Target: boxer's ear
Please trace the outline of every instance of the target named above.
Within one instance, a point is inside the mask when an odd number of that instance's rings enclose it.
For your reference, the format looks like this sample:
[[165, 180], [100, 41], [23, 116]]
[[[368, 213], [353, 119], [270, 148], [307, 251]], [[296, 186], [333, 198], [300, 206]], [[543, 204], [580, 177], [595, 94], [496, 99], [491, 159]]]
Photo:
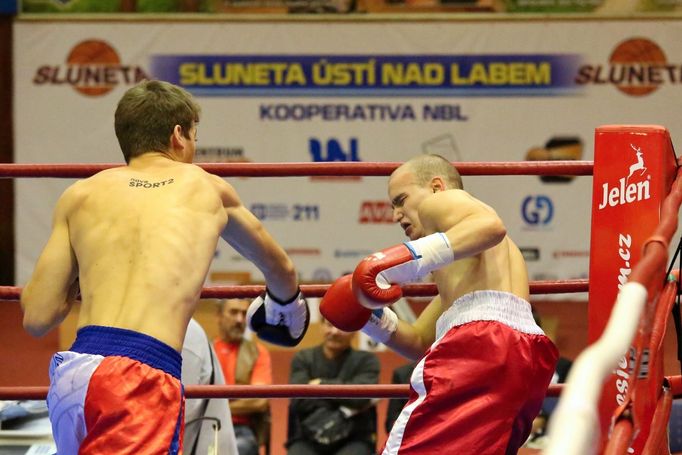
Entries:
[[430, 185], [433, 193], [440, 192], [438, 191], [443, 191], [446, 189], [446, 185], [441, 177], [438, 176], [431, 179]]

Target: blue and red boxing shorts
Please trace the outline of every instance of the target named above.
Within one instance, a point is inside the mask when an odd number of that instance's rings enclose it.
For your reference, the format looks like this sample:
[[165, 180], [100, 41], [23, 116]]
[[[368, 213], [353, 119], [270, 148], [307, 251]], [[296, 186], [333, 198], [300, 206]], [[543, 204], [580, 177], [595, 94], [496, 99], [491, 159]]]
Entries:
[[472, 455], [515, 455], [528, 436], [534, 419], [538, 414], [555, 369], [559, 353], [554, 345], [535, 322], [528, 302], [512, 294], [498, 291], [476, 291], [460, 297], [437, 321], [436, 340], [413, 370], [409, 400], [394, 424], [383, 451], [382, 455], [407, 455], [432, 453]]
[[84, 454], [177, 454], [181, 452], [184, 426], [184, 394], [181, 382], [181, 355], [170, 346], [150, 336], [126, 329], [97, 326], [87, 326], [78, 330], [76, 339], [70, 350], [56, 353], [53, 357], [49, 368], [50, 384], [47, 401], [52, 428], [58, 455]]

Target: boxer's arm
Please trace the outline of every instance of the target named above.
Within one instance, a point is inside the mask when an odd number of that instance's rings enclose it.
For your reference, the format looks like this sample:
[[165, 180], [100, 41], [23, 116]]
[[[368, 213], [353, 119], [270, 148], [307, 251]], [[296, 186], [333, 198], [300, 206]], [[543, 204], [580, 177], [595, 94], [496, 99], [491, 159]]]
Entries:
[[273, 296], [283, 301], [290, 299], [297, 294], [298, 290], [297, 278], [293, 263], [284, 250], [273, 238], [258, 219], [243, 205], [236, 191], [233, 187], [219, 177], [221, 193], [228, 220], [221, 236], [227, 242], [239, 253], [254, 264], [264, 275], [268, 289]]
[[441, 300], [439, 296], [436, 296], [421, 313], [416, 321], [412, 325], [399, 319], [397, 329], [385, 344], [392, 349], [404, 356], [413, 360], [417, 360], [423, 356], [425, 352], [432, 344], [435, 340], [435, 330], [437, 320], [442, 313]]
[[69, 204], [68, 192], [65, 192], [58, 202], [53, 216], [52, 231], [46, 245], [41, 253], [29, 282], [25, 286], [21, 295], [21, 306], [24, 312], [23, 325], [26, 330], [34, 336], [42, 336], [61, 322], [66, 316], [73, 305], [79, 290], [78, 283], [78, 267], [76, 258], [70, 242], [68, 226], [66, 215]]
[[500, 243], [506, 235], [506, 228], [494, 209], [461, 190], [451, 190], [437, 193], [426, 199], [420, 204], [418, 214], [421, 222], [427, 232], [440, 232], [446, 235], [452, 248], [455, 260], [476, 255]]

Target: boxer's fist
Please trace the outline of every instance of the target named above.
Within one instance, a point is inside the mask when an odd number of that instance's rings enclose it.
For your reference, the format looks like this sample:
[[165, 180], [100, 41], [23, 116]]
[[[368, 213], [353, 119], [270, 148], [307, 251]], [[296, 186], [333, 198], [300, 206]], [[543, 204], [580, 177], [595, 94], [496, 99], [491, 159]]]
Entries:
[[372, 311], [359, 304], [352, 290], [352, 275], [348, 274], [336, 280], [325, 294], [320, 304], [320, 311], [323, 317], [340, 330], [348, 332], [360, 330], [376, 341], [382, 343], [386, 343], [397, 329], [398, 325], [398, 318], [390, 309], [386, 308]]
[[266, 290], [265, 294], [258, 297], [252, 302], [247, 311], [247, 321], [250, 328], [262, 339], [273, 344], [290, 347], [296, 346], [303, 338], [309, 324], [309, 310], [305, 299], [300, 292], [291, 299], [285, 302], [279, 301], [272, 296]]
[[351, 332], [359, 330], [367, 323], [371, 315], [371, 310], [359, 304], [353, 292], [351, 285], [352, 275], [349, 274], [337, 279], [326, 292], [321, 301], [319, 309], [322, 316], [333, 325], [339, 329], [346, 332]]
[[358, 265], [353, 273], [352, 286], [353, 291], [359, 302], [367, 308], [376, 309], [390, 304], [402, 298], [402, 290], [397, 284], [419, 280], [432, 271], [450, 263], [454, 260], [454, 254], [446, 235], [442, 233], [436, 233], [425, 237], [388, 248], [364, 258]]
[[359, 302], [365, 307], [375, 309], [394, 303], [402, 297], [402, 289], [396, 284], [404, 281], [395, 276], [395, 272], [398, 266], [408, 265], [416, 259], [404, 243], [380, 251], [364, 258], [357, 266], [352, 276], [352, 289]]

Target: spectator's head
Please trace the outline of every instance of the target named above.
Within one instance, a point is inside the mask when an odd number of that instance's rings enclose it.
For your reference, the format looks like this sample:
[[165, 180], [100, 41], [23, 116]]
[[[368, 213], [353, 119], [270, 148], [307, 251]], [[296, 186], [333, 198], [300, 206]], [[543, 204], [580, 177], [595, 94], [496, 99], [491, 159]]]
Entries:
[[193, 148], [196, 137], [196, 124], [199, 120], [200, 108], [189, 93], [180, 87], [163, 81], [153, 80], [149, 81], [145, 80], [131, 88], [125, 93], [119, 102], [115, 114], [115, 132], [122, 152], [127, 164], [134, 157], [150, 152], [168, 153], [171, 149], [172, 141], [178, 141], [192, 149], [187, 158], [193, 158]]
[[332, 325], [329, 321], [322, 319], [322, 327], [323, 341], [322, 345], [325, 355], [329, 358], [334, 358], [344, 352], [351, 347], [351, 343], [356, 332], [344, 332]]
[[241, 341], [244, 335], [246, 324], [246, 313], [250, 303], [248, 300], [238, 299], [228, 299], [219, 301], [218, 317], [219, 315], [219, 330], [221, 339], [227, 342], [236, 343]]

